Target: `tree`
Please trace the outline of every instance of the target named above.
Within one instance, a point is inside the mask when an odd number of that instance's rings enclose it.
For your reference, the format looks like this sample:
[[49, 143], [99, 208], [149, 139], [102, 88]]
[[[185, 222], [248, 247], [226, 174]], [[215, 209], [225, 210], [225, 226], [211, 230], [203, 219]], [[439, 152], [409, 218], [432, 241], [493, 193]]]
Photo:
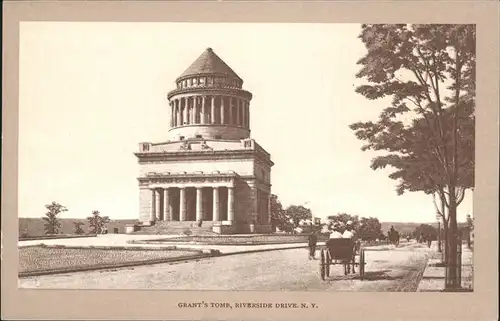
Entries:
[[96, 210], [92, 211], [92, 215], [93, 216], [87, 217], [87, 219], [89, 223], [89, 232], [92, 234], [101, 234], [106, 224], [110, 222], [110, 220], [108, 216], [101, 216], [100, 212]]
[[371, 241], [375, 240], [380, 237], [382, 233], [381, 224], [377, 218], [373, 217], [362, 217], [360, 221], [359, 222], [358, 233], [362, 240], [371, 240]]
[[329, 217], [326, 218], [333, 223], [340, 223], [344, 225], [349, 221], [353, 221], [353, 226], [356, 230], [359, 225], [359, 219], [358, 215], [352, 215], [345, 213], [337, 213], [339, 214], [327, 216]]
[[418, 239], [421, 235], [424, 239], [429, 240], [433, 240], [437, 239], [438, 232], [437, 229], [432, 226], [428, 224], [421, 224], [420, 226], [416, 227], [414, 231], [413, 232], [413, 236]]
[[285, 214], [288, 221], [294, 225], [294, 227], [298, 227], [301, 220], [312, 220], [312, 214], [311, 210], [301, 205], [291, 205], [285, 210]]
[[271, 194], [270, 201], [271, 223], [273, 227], [273, 231], [275, 227], [279, 228], [281, 230], [285, 230], [286, 225], [287, 223], [287, 219], [285, 211], [283, 208], [283, 206], [279, 200], [277, 195], [273, 194]]
[[74, 226], [74, 233], [78, 235], [84, 234], [84, 231], [82, 227], [84, 224], [84, 222], [73, 222]]
[[[476, 33], [474, 25], [379, 25], [363, 24], [360, 38], [369, 52], [357, 62], [362, 67], [356, 77], [367, 79], [370, 84], [359, 86], [356, 91], [370, 100], [392, 97], [391, 105], [382, 111], [377, 122], [360, 122], [350, 125], [357, 137], [367, 143], [361, 150], [387, 151], [386, 155], [375, 158], [371, 166], [374, 170], [390, 166], [398, 170], [389, 176], [399, 182], [397, 190], [399, 195], [406, 191], [422, 191], [436, 196], [446, 210], [440, 211], [443, 216], [444, 225], [449, 231], [447, 240], [448, 254], [447, 278], [446, 283], [447, 288], [457, 288], [457, 208], [463, 199], [466, 188], [473, 188], [474, 152], [475, 63], [475, 41]], [[414, 120], [408, 124], [404, 124], [408, 116]]]
[[52, 203], [45, 206], [48, 211], [45, 213], [45, 217], [43, 217], [45, 234], [49, 235], [50, 234], [58, 234], [61, 224], [58, 219], [58, 215], [63, 212], [67, 212], [67, 208], [57, 202], [53, 201]]
[[375, 240], [380, 237], [383, 233], [381, 229], [381, 224], [377, 218], [371, 217], [361, 217], [361, 218], [357, 215], [352, 215], [345, 213], [337, 213], [339, 214], [327, 216], [327, 219], [332, 222], [340, 223], [344, 225], [351, 220], [353, 228], [357, 231], [359, 236], [364, 240]]

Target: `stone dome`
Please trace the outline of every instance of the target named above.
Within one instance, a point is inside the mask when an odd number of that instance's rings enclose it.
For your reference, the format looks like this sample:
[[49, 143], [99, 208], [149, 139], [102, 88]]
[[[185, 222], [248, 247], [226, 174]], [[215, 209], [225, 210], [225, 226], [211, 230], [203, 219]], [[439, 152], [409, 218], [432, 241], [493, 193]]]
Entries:
[[226, 76], [232, 78], [242, 80], [220, 57], [214, 53], [212, 48], [207, 48], [181, 75], [177, 80], [181, 80], [192, 76], [205, 75], [215, 75]]
[[249, 109], [252, 94], [242, 89], [243, 81], [211, 48], [207, 48], [176, 80], [177, 88], [168, 93], [168, 98], [171, 111], [171, 117], [169, 134], [171, 140], [196, 139], [210, 139], [237, 140], [249, 138], [250, 134]]

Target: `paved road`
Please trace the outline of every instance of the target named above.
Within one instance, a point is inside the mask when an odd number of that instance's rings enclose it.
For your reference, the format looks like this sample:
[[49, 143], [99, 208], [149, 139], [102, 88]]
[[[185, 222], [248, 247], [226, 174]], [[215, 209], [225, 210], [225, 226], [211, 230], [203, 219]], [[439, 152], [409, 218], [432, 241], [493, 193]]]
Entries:
[[344, 276], [342, 265], [331, 267], [331, 276], [325, 282], [319, 279], [319, 261], [307, 260], [307, 249], [293, 249], [218, 257], [183, 263], [150, 265], [111, 271], [97, 271], [26, 278], [20, 279], [20, 286], [24, 288], [66, 288], [89, 289], [158, 289], [181, 290], [262, 290], [323, 291], [416, 291], [417, 283], [427, 260], [428, 249], [415, 245], [411, 245], [396, 249], [387, 246], [374, 248], [366, 254], [366, 277], [364, 281], [359, 280], [359, 275]]

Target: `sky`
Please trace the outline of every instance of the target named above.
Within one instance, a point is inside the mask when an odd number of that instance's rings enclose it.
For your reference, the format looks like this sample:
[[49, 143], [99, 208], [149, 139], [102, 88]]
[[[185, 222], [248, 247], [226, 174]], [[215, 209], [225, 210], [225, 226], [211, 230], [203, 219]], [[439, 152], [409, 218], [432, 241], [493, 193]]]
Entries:
[[[22, 22], [20, 28], [19, 167], [19, 217], [42, 217], [45, 212], [45, 205], [55, 200], [69, 209], [60, 217], [85, 218], [95, 209], [114, 219], [137, 219], [139, 215], [137, 176], [140, 168], [134, 153], [142, 141], [165, 141], [168, 135], [170, 114], [166, 94], [175, 87], [175, 80], [207, 47], [211, 47], [244, 81], [243, 88], [253, 93], [250, 109], [251, 136], [270, 153], [275, 165], [271, 170], [272, 190], [285, 206], [292, 204], [308, 206], [317, 218], [343, 212], [393, 222], [432, 222], [436, 220], [432, 197], [423, 193], [395, 194], [396, 181], [387, 178], [390, 170], [374, 171], [368, 166], [376, 153], [360, 151], [362, 144], [348, 126], [354, 122], [376, 120], [382, 109], [388, 106], [388, 100], [370, 101], [354, 91], [357, 86], [366, 82], [354, 76], [360, 68], [356, 63], [366, 52], [359, 38], [360, 24], [147, 23], [75, 22]], [[459, 208], [459, 220], [463, 221], [468, 213], [472, 213], [472, 196], [469, 192]]]

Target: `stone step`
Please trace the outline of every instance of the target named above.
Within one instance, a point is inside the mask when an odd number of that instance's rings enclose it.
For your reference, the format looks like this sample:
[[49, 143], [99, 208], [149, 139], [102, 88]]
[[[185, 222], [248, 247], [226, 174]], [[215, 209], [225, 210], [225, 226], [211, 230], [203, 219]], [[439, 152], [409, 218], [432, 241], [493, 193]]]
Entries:
[[155, 225], [144, 227], [140, 230], [133, 233], [136, 234], [164, 234], [169, 235], [176, 234], [174, 235], [184, 234], [188, 229], [191, 235], [217, 235], [217, 233], [214, 233], [212, 229], [213, 225], [213, 222], [203, 222], [203, 226], [199, 227], [197, 222], [189, 221], [185, 221], [181, 222], [177, 221], [163, 221], [155, 223]]

